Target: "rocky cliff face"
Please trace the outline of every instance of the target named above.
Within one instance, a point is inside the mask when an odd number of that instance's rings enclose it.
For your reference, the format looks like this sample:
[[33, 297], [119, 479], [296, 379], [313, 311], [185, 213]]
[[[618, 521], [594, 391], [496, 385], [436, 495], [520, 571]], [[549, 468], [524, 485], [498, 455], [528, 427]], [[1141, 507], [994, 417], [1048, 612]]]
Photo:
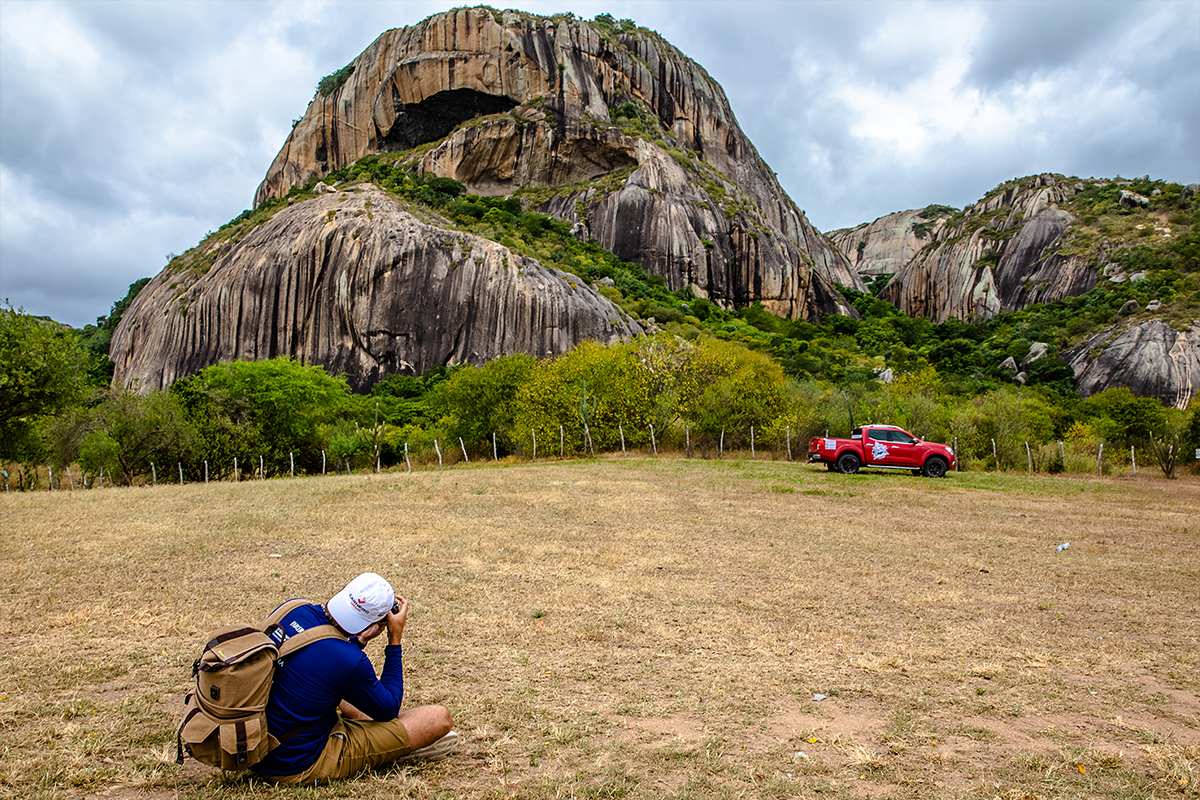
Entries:
[[830, 232], [829, 237], [850, 262], [859, 276], [871, 277], [894, 274], [910, 261], [925, 245], [936, 239], [944, 223], [944, 214], [931, 213], [920, 209], [889, 214], [851, 229], [846, 229]]
[[1065, 360], [1075, 369], [1077, 389], [1084, 398], [1114, 386], [1123, 386], [1139, 396], [1158, 398], [1166, 405], [1184, 409], [1192, 398], [1200, 394], [1200, 321], [1195, 322], [1189, 332], [1177, 332], [1161, 320], [1153, 319], [1138, 324], [1116, 326], [1089, 337], [1078, 347], [1065, 355]]
[[940, 323], [948, 318], [992, 317], [1002, 309], [1017, 310], [1036, 302], [1048, 302], [1084, 293], [1094, 287], [1099, 276], [1083, 257], [1059, 257], [1062, 238], [1074, 217], [1056, 206], [1085, 187], [1080, 183], [1067, 185], [1062, 176], [1042, 175], [1001, 188], [946, 221], [931, 243], [926, 244], [895, 275], [881, 295], [911, 316], [923, 316]]
[[282, 210], [239, 242], [217, 235], [206, 244], [212, 264], [208, 271], [163, 272], [138, 294], [113, 336], [111, 351], [117, 385], [156, 390], [219, 361], [287, 356], [325, 367], [331, 374], [346, 373], [353, 388], [362, 389], [391, 374], [419, 373], [436, 364], [483, 363], [502, 354], [525, 353], [538, 356], [564, 352], [585, 338], [606, 342], [641, 332], [640, 327], [575, 276], [545, 268], [492, 241], [420, 222], [374, 186], [364, 185], [327, 194]]
[[775, 314], [813, 319], [830, 310], [853, 314], [831, 285], [863, 286], [847, 260], [812, 226], [785, 193], [740, 128], [721, 89], [702, 68], [653, 33], [641, 29], [622, 33], [569, 17], [547, 18], [475, 7], [440, 14], [412, 27], [385, 32], [353, 62], [350, 77], [332, 93], [315, 98], [284, 144], [256, 195], [259, 203], [371, 153], [410, 150], [415, 167], [463, 182], [471, 192], [498, 195], [521, 191], [539, 209], [582, 224], [581, 230], [620, 257], [665, 278], [671, 290], [690, 285], [696, 294], [725, 306], [760, 301]]

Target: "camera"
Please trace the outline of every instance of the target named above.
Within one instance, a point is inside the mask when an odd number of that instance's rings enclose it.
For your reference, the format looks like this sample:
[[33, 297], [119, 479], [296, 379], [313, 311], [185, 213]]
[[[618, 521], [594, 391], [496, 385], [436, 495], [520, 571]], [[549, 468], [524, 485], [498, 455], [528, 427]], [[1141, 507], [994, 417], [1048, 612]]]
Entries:
[[394, 602], [390, 612], [392, 614], [397, 614], [400, 609], [398, 600], [394, 600]]

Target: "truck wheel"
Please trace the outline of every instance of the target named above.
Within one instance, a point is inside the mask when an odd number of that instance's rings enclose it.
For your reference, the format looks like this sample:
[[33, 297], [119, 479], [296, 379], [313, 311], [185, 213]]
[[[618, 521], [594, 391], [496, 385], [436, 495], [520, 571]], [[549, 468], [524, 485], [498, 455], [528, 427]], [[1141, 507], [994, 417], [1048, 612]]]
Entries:
[[854, 453], [844, 453], [837, 459], [836, 466], [838, 472], [849, 475], [857, 473], [860, 467], [860, 460]]
[[948, 470], [948, 464], [942, 457], [931, 457], [925, 462], [924, 469], [924, 475], [931, 478], [943, 478]]

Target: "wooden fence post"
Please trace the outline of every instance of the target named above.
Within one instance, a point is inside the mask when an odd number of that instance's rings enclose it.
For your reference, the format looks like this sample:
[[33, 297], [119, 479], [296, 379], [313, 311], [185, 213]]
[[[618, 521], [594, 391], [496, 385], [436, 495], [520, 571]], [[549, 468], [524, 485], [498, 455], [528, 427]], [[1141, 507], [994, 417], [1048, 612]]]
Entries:
[[1027, 440], [1025, 444], [1027, 452], [1028, 474], [1031, 475], [1032, 473], [1032, 462], [1030, 446]]
[[289, 450], [290, 468], [290, 477], [294, 478], [294, 453]]
[[1097, 475], [1100, 476], [1102, 475], [1101, 466], [1102, 457], [1103, 453], [1103, 447], [1104, 443], [1100, 442], [1097, 460]]
[[723, 457], [723, 450], [724, 430], [723, 428], [720, 435], [718, 455]]
[[651, 423], [649, 426], [652, 444], [653, 454], [657, 457], [657, 448], [654, 427]]
[[208, 464], [207, 460], [204, 460], [204, 480], [206, 486], [209, 482], [209, 471]]
[[443, 462], [442, 455], [439, 444], [437, 439], [435, 438], [434, 442], [435, 446], [435, 450], [437, 453], [439, 464], [439, 470], [443, 468]]
[[532, 459], [530, 460], [536, 461], [536, 445], [537, 447], [536, 438], [536, 430], [531, 428], [532, 444]]
[[690, 422], [685, 425], [685, 451], [687, 459], [692, 457], [692, 451], [690, 441]]
[[184, 483], [182, 467], [181, 462], [177, 462], [180, 480], [181, 487]]
[[1135, 447], [1131, 445], [1130, 451], [1131, 453], [1131, 462], [1133, 470], [1133, 473], [1136, 477], [1137, 473], [1137, 468], [1135, 451]]
[[622, 451], [623, 457], [627, 457], [625, 442], [623, 434], [623, 426], [619, 424], [619, 431]]
[[260, 453], [260, 480], [265, 480], [265, 470], [263, 457]]
[[755, 457], [755, 438], [754, 427], [750, 425], [750, 437], [751, 449], [752, 461]]
[[560, 424], [560, 459], [563, 458], [565, 450], [564, 451], [565, 440], [564, 427]]
[[238, 462], [236, 457], [234, 457], [234, 472], [235, 470], [234, 479], [234, 483], [238, 482], [239, 478], [238, 466]]
[[404, 452], [407, 469], [407, 473], [411, 473], [411, 463], [409, 457], [409, 453], [408, 444], [409, 443], [405, 442], [404, 447]]
[[460, 435], [459, 439], [461, 448], [464, 456], [464, 462], [469, 464], [469, 458], [462, 438]]
[[790, 443], [790, 425], [786, 427], [787, 445], [787, 455], [788, 461], [792, 461], [792, 453]]
[[152, 485], [156, 487], [156, 468], [154, 462], [151, 462], [152, 472]]
[[498, 455], [496, 439], [496, 434], [494, 431], [492, 436], [493, 452], [493, 460], [498, 462]]

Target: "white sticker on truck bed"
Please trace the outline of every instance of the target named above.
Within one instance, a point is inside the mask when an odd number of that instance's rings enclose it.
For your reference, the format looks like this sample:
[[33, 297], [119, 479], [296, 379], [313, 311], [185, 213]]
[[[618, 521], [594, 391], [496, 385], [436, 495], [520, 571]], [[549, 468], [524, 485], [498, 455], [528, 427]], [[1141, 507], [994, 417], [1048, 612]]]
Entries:
[[829, 450], [836, 450], [836, 441], [832, 439], [824, 439], [824, 449]]

